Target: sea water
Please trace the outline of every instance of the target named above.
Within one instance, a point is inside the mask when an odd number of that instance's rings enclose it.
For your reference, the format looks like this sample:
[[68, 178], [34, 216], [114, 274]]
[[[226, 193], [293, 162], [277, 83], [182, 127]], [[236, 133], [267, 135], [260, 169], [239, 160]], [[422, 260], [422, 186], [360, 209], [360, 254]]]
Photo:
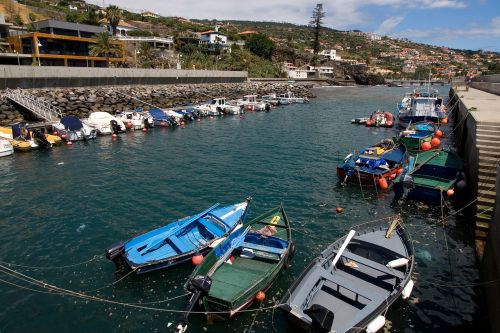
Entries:
[[[170, 310], [184, 310], [183, 285], [193, 268], [191, 263], [144, 275], [131, 275], [119, 281], [114, 274], [114, 265], [103, 258], [104, 249], [110, 245], [163, 225], [175, 219], [201, 211], [215, 203], [232, 204], [253, 197], [249, 219], [282, 203], [290, 218], [297, 251], [291, 267], [280, 274], [261, 305], [254, 304], [253, 309], [270, 307], [278, 302], [287, 288], [313, 258], [329, 244], [351, 230], [377, 226], [388, 222], [383, 218], [400, 214], [413, 239], [416, 251], [415, 284], [410, 300], [397, 300], [387, 313], [386, 330], [393, 332], [440, 332], [471, 331], [481, 319], [477, 288], [473, 287], [478, 280], [472, 232], [460, 216], [451, 216], [443, 226], [441, 210], [410, 202], [391, 206], [393, 193], [355, 185], [341, 186], [336, 177], [337, 162], [349, 153], [395, 135], [395, 129], [373, 128], [350, 124], [352, 118], [368, 116], [375, 110], [393, 111], [408, 88], [367, 87], [315, 88], [316, 99], [307, 104], [297, 104], [275, 109], [268, 113], [255, 112], [189, 123], [183, 128], [155, 128], [147, 133], [128, 131], [117, 138], [101, 137], [94, 141], [16, 155], [0, 159], [0, 263], [35, 279], [70, 290], [82, 292], [119, 303], [136, 304], [150, 309], [84, 300], [52, 293], [47, 289], [31, 285], [0, 270], [0, 332], [156, 332], [172, 330], [178, 314]], [[191, 315], [190, 332], [288, 332], [293, 330], [279, 311], [267, 310], [239, 315], [225, 322], [208, 325], [203, 315]], [[444, 128], [445, 135], [453, 130], [453, 121]], [[453, 148], [452, 139], [444, 139], [444, 144]], [[447, 95], [448, 87], [439, 87], [442, 95]], [[336, 212], [337, 206], [345, 209], [341, 214]], [[445, 216], [454, 212], [446, 209]]]

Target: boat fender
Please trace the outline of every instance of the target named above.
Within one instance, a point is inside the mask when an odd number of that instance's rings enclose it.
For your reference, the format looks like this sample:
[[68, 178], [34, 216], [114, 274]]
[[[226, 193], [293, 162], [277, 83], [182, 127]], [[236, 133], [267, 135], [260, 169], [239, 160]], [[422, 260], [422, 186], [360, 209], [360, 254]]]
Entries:
[[404, 266], [408, 264], [409, 260], [406, 258], [400, 258], [393, 260], [387, 263], [386, 266], [389, 268], [395, 268]]
[[382, 178], [379, 178], [378, 183], [379, 187], [384, 190], [386, 190], [388, 188], [388, 184], [386, 179], [384, 177], [380, 177]]
[[414, 281], [410, 279], [406, 286], [404, 288], [402, 292], [402, 298], [404, 299], [408, 299], [411, 294], [412, 290], [414, 286]]
[[366, 332], [369, 333], [374, 333], [381, 329], [385, 324], [386, 319], [385, 318], [384, 316], [380, 315], [377, 317], [369, 323], [366, 329]]

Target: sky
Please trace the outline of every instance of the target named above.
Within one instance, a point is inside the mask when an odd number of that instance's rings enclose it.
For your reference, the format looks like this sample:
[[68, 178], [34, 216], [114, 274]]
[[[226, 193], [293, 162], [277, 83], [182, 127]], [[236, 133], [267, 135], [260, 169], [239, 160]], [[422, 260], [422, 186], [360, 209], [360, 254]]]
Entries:
[[326, 27], [342, 30], [360, 30], [400, 38], [407, 38], [412, 41], [461, 49], [500, 51], [500, 0], [330, 0], [322, 2], [318, 0], [251, 0], [250, 2], [238, 0], [100, 0], [89, 0], [90, 3], [107, 6], [113, 4], [125, 9], [137, 12], [144, 10], [151, 10], [163, 16], [178, 16], [191, 19], [241, 20], [287, 22], [304, 25], [308, 24], [313, 10], [317, 3], [322, 3], [326, 14], [322, 24]]

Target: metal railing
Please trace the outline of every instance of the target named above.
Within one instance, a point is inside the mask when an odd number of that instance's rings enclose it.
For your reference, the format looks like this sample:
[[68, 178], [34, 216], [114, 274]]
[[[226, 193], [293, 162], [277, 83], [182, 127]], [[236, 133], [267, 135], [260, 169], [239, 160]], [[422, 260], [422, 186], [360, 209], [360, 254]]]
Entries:
[[5, 97], [27, 109], [39, 118], [48, 121], [52, 122], [57, 121], [62, 117], [62, 113], [60, 109], [54, 106], [50, 103], [43, 100], [21, 89], [11, 89], [7, 88], [4, 94]]

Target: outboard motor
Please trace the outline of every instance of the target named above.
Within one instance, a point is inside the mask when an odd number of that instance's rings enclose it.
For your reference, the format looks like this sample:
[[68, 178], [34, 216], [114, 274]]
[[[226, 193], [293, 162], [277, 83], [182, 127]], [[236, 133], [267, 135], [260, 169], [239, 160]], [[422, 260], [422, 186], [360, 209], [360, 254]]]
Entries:
[[268, 112], [271, 110], [271, 107], [269, 103], [266, 103], [265, 106], [265, 111]]
[[190, 281], [187, 288], [189, 292], [193, 292], [191, 296], [186, 307], [186, 311], [180, 315], [177, 321], [177, 324], [175, 329], [176, 333], [182, 333], [186, 332], [188, 323], [188, 319], [190, 312], [191, 312], [201, 296], [204, 294], [208, 294], [212, 284], [211, 278], [207, 276], [197, 275]]
[[33, 138], [39, 146], [39, 147], [46, 148], [51, 147], [51, 143], [46, 139], [46, 136], [39, 131], [37, 130], [32, 130], [32, 136]]
[[144, 126], [146, 129], [153, 128], [154, 124], [154, 121], [152, 117], [146, 117], [148, 118], [144, 118]]
[[327, 333], [331, 331], [332, 326], [334, 318], [334, 313], [323, 306], [318, 304], [313, 304], [308, 308], [303, 311], [311, 318], [312, 322], [312, 327], [314, 332]]
[[118, 133], [122, 130], [121, 127], [116, 120], [112, 120], [111, 119], [110, 124], [112, 131], [113, 134], [117, 134]]

